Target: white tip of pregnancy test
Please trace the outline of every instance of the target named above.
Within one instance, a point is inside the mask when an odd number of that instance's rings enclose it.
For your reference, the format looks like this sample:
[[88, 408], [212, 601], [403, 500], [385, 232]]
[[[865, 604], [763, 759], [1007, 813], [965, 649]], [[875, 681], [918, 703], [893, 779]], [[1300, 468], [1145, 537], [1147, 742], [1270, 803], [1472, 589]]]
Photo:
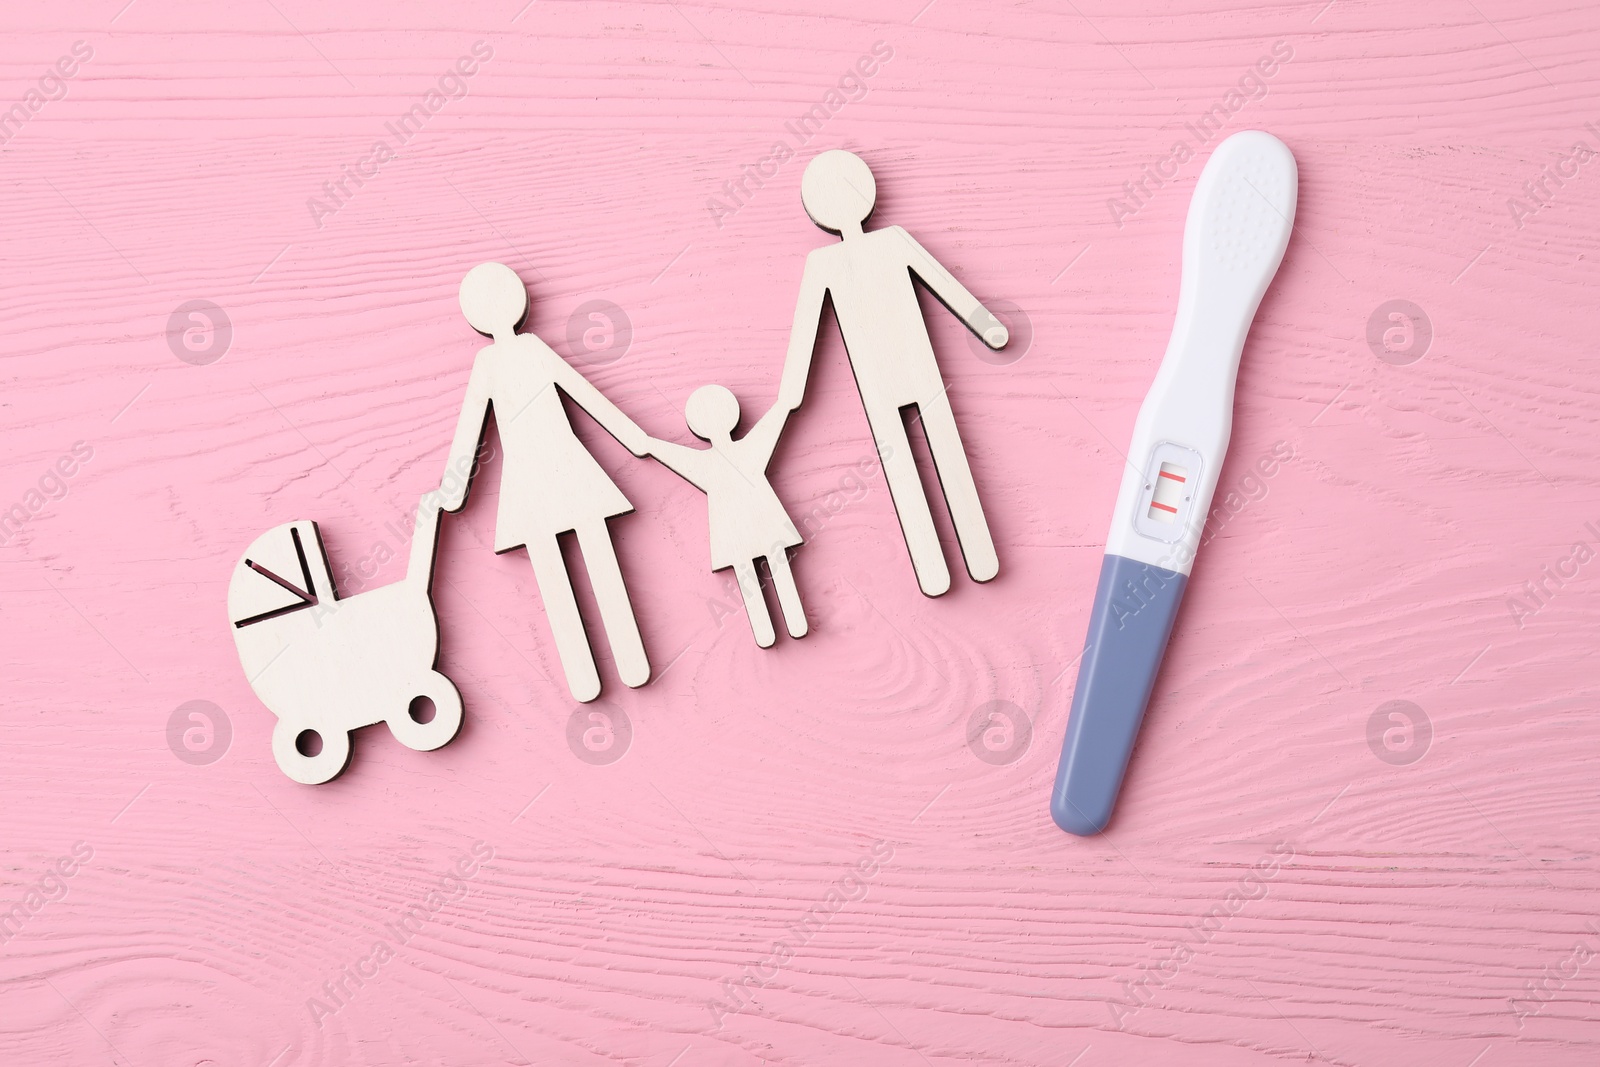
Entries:
[[1298, 173], [1293, 155], [1281, 140], [1263, 131], [1244, 131], [1228, 137], [1214, 150], [1197, 183], [1186, 224], [1184, 243], [1184, 273], [1208, 289], [1220, 285], [1248, 304], [1251, 312], [1278, 269], [1289, 240], [1297, 205]]

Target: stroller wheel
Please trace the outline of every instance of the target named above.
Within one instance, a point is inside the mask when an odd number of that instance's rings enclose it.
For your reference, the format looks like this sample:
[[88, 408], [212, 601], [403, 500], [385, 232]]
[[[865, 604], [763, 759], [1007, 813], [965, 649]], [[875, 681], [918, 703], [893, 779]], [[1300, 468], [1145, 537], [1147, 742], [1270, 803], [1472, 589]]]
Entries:
[[345, 730], [321, 730], [308, 727], [305, 723], [281, 718], [273, 731], [272, 744], [274, 756], [281, 770], [294, 781], [310, 785], [325, 783], [340, 774], [348, 763], [351, 749], [349, 733]]
[[[403, 744], [415, 750], [428, 751], [441, 747], [456, 736], [462, 721], [462, 702], [458, 691], [449, 678], [433, 670], [422, 681], [409, 705], [387, 719], [392, 733]], [[422, 714], [429, 701], [433, 705], [431, 718]]]

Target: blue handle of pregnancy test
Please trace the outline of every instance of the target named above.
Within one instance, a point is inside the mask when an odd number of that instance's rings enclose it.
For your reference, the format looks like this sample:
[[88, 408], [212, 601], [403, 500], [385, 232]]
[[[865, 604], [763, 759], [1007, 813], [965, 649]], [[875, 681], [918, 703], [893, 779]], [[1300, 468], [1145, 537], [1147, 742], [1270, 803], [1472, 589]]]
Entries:
[[1069, 833], [1086, 837], [1101, 832], [1109, 822], [1187, 583], [1188, 576], [1111, 553], [1104, 557], [1051, 803], [1051, 813], [1056, 824]]

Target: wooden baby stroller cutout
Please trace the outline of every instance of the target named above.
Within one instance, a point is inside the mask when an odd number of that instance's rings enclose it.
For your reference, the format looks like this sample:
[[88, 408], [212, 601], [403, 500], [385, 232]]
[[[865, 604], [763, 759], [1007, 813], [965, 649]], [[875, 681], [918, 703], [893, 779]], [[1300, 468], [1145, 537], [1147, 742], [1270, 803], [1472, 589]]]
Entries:
[[[462, 722], [462, 699], [450, 679], [435, 669], [439, 635], [430, 592], [439, 516], [437, 505], [424, 504], [414, 536], [405, 579], [340, 600], [315, 522], [293, 521], [268, 531], [252, 543], [235, 569], [229, 588], [228, 609], [241, 665], [257, 697], [278, 717], [271, 744], [278, 766], [293, 780], [309, 785], [327, 782], [345, 770], [351, 752], [350, 731], [386, 721], [395, 737], [411, 749], [429, 751], [452, 741]], [[413, 704], [423, 696], [434, 704], [434, 716], [425, 723], [413, 718]]]
[[765, 557], [789, 634], [798, 639], [809, 631], [786, 551], [803, 541], [764, 473], [797, 397], [780, 395], [777, 403], [738, 441], [730, 437], [740, 418], [740, 405], [733, 393], [721, 385], [707, 385], [690, 394], [684, 414], [691, 431], [711, 446], [702, 450], [649, 437], [647, 452], [707, 495], [712, 571], [733, 567], [755, 640], [760, 647], [768, 648], [776, 641], [773, 625], [762, 593], [756, 563]]
[[[606, 520], [634, 509], [573, 431], [559, 394], [565, 394], [636, 455], [644, 455], [645, 433], [535, 334], [517, 332], [529, 313], [528, 289], [511, 268], [491, 261], [471, 269], [460, 286], [460, 305], [471, 327], [494, 341], [476, 355], [446, 469], [467, 469], [485, 431], [489, 410], [493, 409], [504, 456], [494, 550], [499, 553], [526, 546], [570, 692], [581, 703], [599, 696], [600, 680], [558, 540], [560, 533], [575, 532], [620, 677], [631, 688], [649, 681], [650, 668]], [[450, 490], [448, 477], [440, 492], [445, 511], [458, 512], [470, 494], [470, 480]]]
[[816, 226], [841, 236], [840, 242], [812, 250], [806, 260], [780, 392], [798, 406], [803, 397], [825, 297], [830, 297], [920, 587], [927, 596], [941, 595], [950, 587], [950, 576], [901, 415], [904, 408], [916, 405], [969, 574], [975, 581], [988, 581], [998, 574], [998, 559], [912, 282], [913, 274], [991, 349], [1003, 348], [1009, 338], [1007, 329], [906, 231], [897, 225], [865, 232], [862, 225], [875, 204], [876, 183], [866, 162], [849, 151], [833, 150], [816, 155], [802, 175], [801, 194], [804, 208]]

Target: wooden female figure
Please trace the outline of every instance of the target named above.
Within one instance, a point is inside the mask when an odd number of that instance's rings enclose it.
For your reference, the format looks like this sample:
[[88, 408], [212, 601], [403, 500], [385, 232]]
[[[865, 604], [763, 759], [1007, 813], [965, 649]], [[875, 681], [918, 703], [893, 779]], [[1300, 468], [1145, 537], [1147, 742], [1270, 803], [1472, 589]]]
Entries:
[[690, 430], [711, 446], [703, 450], [647, 437], [644, 450], [707, 494], [712, 570], [733, 567], [757, 645], [766, 649], [775, 642], [774, 628], [760, 588], [756, 562], [765, 557], [789, 634], [798, 639], [809, 631], [786, 551], [803, 540], [771, 486], [765, 472], [794, 403], [784, 396], [738, 441], [730, 437], [740, 418], [740, 405], [733, 393], [721, 385], [707, 385], [690, 394], [684, 414]]
[[[620, 676], [632, 688], [649, 680], [650, 668], [606, 520], [632, 511], [633, 507], [574, 433], [559, 396], [562, 392], [637, 455], [643, 455], [644, 432], [536, 335], [516, 332], [527, 316], [529, 301], [525, 285], [508, 266], [491, 262], [474, 267], [461, 282], [460, 303], [469, 324], [494, 342], [477, 353], [446, 469], [472, 462], [492, 407], [505, 456], [495, 538], [495, 553], [526, 546], [569, 688], [578, 702], [592, 701], [600, 692], [600, 680], [557, 538], [563, 532], [574, 531]], [[456, 512], [464, 505], [471, 483], [447, 478], [454, 491], [441, 488], [444, 511]]]

